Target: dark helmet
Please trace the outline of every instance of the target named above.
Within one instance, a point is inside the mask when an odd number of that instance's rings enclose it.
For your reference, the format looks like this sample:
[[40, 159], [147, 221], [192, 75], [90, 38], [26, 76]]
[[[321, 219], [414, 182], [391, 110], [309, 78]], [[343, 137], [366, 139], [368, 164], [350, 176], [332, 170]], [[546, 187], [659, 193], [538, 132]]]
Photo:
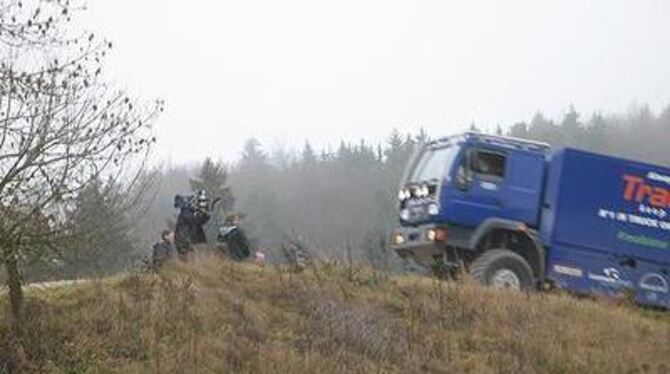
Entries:
[[174, 204], [174, 208], [181, 208], [187, 203], [187, 199], [182, 195], [175, 195], [173, 203]]

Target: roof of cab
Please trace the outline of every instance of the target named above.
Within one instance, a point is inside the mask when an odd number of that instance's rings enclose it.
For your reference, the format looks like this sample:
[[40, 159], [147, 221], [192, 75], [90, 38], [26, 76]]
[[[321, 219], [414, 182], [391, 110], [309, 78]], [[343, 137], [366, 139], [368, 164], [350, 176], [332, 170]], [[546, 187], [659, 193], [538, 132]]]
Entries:
[[515, 148], [529, 151], [544, 152], [548, 151], [551, 147], [548, 143], [518, 138], [485, 134], [474, 132], [467, 132], [442, 138], [428, 143], [429, 146], [438, 146], [467, 141], [483, 143], [506, 148]]

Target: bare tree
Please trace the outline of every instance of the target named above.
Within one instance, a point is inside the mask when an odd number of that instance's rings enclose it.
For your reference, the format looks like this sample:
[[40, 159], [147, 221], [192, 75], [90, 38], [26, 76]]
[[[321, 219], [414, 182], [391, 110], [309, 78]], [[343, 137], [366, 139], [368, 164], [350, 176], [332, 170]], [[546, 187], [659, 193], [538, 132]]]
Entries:
[[71, 14], [81, 9], [67, 0], [35, 1], [0, 0], [0, 210], [0, 255], [7, 272], [13, 331], [20, 337], [23, 296], [19, 260], [34, 248], [54, 248], [73, 231], [66, 225], [65, 212], [79, 191], [95, 178], [116, 179], [129, 176], [128, 169], [144, 159], [154, 139], [151, 135], [151, 124], [164, 105], [161, 101], [141, 107], [122, 91], [114, 90], [101, 79], [104, 59], [113, 44], [90, 33], [77, 32], [72, 25]]

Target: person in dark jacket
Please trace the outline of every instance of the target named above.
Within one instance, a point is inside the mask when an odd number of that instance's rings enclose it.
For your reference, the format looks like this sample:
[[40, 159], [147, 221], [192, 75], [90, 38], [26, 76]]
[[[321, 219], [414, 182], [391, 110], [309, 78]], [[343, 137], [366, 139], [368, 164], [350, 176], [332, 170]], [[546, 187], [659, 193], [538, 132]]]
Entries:
[[158, 270], [162, 265], [173, 257], [174, 253], [174, 248], [173, 244], [174, 238], [174, 233], [169, 230], [164, 230], [161, 234], [161, 240], [153, 245], [152, 262], [152, 266], [154, 270]]
[[220, 230], [218, 240], [226, 245], [228, 254], [230, 258], [236, 261], [242, 261], [246, 259], [250, 256], [250, 244], [244, 231], [239, 226], [239, 215], [232, 214], [227, 217], [222, 228]]
[[206, 238], [203, 226], [210, 220], [210, 216], [206, 211], [195, 209], [191, 206], [182, 206], [177, 219], [175, 234], [175, 243], [180, 259], [185, 260], [193, 250], [193, 245], [206, 243]]

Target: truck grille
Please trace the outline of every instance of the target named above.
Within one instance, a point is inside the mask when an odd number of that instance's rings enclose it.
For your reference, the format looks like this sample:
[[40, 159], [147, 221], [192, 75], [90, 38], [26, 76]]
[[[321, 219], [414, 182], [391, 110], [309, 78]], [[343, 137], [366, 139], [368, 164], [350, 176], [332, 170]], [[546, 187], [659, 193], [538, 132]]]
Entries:
[[417, 222], [426, 220], [428, 217], [427, 210], [425, 206], [415, 206], [413, 207], [408, 207], [409, 213], [409, 217], [408, 221], [411, 222]]

